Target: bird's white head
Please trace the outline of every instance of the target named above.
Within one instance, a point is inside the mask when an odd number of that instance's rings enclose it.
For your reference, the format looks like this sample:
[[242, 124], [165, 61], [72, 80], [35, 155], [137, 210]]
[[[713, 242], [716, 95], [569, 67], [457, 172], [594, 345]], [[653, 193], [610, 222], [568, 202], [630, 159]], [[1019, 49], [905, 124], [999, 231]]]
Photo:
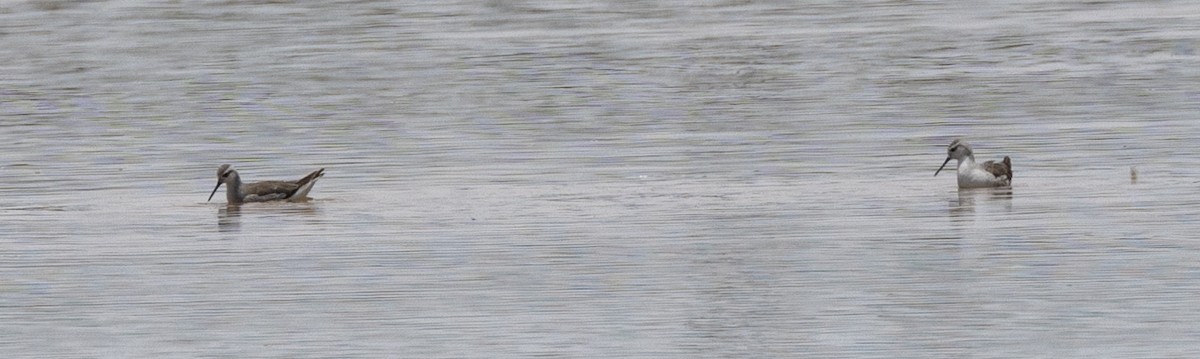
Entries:
[[940, 168], [935, 172], [935, 176], [941, 171], [950, 160], [957, 160], [960, 164], [964, 159], [973, 158], [973, 151], [969, 145], [959, 139], [956, 139], [951, 142], [947, 149], [948, 156]]
[[966, 143], [960, 140], [956, 139], [947, 147], [948, 158], [952, 158], [960, 161], [965, 159], [969, 157], [973, 157], [973, 151], [971, 147]]

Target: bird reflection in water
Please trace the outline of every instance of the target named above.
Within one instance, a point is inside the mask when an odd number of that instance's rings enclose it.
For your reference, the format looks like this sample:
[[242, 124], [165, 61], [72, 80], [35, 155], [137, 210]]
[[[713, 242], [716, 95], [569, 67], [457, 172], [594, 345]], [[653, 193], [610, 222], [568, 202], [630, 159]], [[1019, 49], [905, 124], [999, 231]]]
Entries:
[[958, 196], [956, 201], [950, 201], [949, 206], [949, 214], [954, 217], [970, 214], [974, 214], [977, 205], [991, 207], [995, 205], [1001, 205], [1005, 212], [1011, 212], [1014, 193], [1011, 187], [996, 187], [994, 188], [963, 188], [958, 190]]
[[217, 213], [217, 223], [219, 231], [225, 232], [230, 231], [237, 231], [240, 227], [241, 206], [234, 204], [230, 204], [219, 209]]
[[307, 202], [266, 202], [246, 204], [228, 204], [219, 208], [217, 212], [217, 221], [218, 229], [223, 232], [236, 231], [240, 229], [241, 221], [243, 212], [248, 214], [283, 215], [302, 215], [309, 216], [318, 214], [316, 202], [311, 201]]

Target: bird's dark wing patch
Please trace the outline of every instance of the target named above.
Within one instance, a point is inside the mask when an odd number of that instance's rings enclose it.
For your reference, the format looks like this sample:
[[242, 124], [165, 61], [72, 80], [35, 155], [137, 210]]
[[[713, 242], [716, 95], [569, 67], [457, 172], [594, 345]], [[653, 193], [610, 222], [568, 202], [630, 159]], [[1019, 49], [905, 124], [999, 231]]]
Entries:
[[983, 164], [983, 169], [988, 172], [992, 174], [998, 178], [1003, 178], [1012, 179], [1012, 174], [1010, 166], [1011, 161], [1006, 157], [1004, 162], [1000, 163], [993, 161], [988, 161]]
[[268, 197], [275, 194], [281, 194], [285, 197], [299, 188], [298, 184], [292, 182], [282, 181], [263, 181], [245, 185], [245, 195], [248, 196], [252, 195], [262, 197]]

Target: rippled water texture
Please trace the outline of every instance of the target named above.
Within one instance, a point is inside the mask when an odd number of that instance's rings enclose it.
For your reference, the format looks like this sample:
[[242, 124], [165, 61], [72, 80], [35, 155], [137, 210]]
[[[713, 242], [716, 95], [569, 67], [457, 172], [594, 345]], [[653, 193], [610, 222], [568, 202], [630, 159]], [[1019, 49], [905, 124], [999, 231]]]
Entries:
[[[739, 1], [260, 2], [35, 1], [0, 4], [0, 350], [5, 357], [578, 358], [865, 358], [1200, 357], [1200, 253], [1197, 182], [1200, 123], [1200, 6], [1190, 1], [1106, 2]], [[322, 166], [327, 170], [306, 203], [271, 203], [226, 207], [223, 194], [205, 203], [221, 163], [232, 163], [245, 180], [296, 179]], [[952, 171], [932, 176], [955, 137], [971, 142], [980, 161], [1012, 157], [1016, 181], [1011, 189], [957, 191]]]

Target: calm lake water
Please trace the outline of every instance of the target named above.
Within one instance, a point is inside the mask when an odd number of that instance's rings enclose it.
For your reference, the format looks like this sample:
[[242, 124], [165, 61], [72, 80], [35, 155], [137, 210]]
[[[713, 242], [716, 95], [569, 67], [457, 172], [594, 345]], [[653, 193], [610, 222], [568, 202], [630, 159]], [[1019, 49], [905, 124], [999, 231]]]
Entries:
[[[1123, 2], [719, 1], [586, 1], [252, 2], [29, 1], [0, 4], [0, 348], [6, 357], [193, 358], [510, 358], [537, 357], [617, 358], [879, 358], [1200, 357], [1200, 155], [1200, 5], [1190, 1]], [[222, 193], [205, 203], [221, 163], [232, 163], [246, 180], [296, 179], [321, 166], [327, 170], [306, 203], [271, 203], [226, 207]], [[933, 177], [955, 137], [972, 143], [980, 161], [1012, 156], [1016, 181], [1011, 189], [956, 190], [952, 171]]]

